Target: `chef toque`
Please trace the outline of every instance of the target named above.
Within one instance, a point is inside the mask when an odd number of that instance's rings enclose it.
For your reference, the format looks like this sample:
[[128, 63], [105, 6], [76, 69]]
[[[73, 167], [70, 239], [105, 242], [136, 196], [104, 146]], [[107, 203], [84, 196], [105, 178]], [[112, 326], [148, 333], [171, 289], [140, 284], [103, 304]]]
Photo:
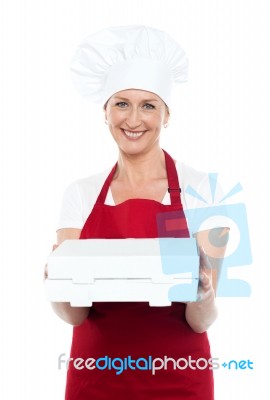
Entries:
[[81, 95], [89, 98], [92, 102], [105, 104], [112, 95], [120, 91], [128, 89], [138, 89], [155, 93], [169, 106], [172, 88], [175, 83], [187, 82], [188, 62], [183, 48], [165, 32], [142, 25], [133, 25], [107, 28], [85, 38], [78, 48], [71, 62], [71, 73], [74, 84]]

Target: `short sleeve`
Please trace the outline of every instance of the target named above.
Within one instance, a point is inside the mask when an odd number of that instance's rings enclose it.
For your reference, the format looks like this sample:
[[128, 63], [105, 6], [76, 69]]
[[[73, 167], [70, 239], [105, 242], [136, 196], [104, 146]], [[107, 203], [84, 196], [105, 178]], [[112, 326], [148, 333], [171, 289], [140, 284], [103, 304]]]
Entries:
[[101, 189], [110, 170], [108, 169], [100, 173], [86, 178], [77, 180], [68, 186], [64, 193], [58, 222], [57, 229], [72, 228], [82, 229], [86, 221], [94, 206]]
[[80, 195], [80, 191], [77, 182], [74, 182], [67, 187], [64, 193], [61, 206], [60, 213], [57, 226], [57, 230], [64, 228], [76, 228], [81, 229], [84, 223], [83, 218], [82, 204], [82, 200]]

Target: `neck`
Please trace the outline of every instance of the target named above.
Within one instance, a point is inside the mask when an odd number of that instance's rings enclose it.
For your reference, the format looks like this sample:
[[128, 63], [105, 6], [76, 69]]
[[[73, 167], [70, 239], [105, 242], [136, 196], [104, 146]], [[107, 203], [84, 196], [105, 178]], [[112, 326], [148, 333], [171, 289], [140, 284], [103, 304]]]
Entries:
[[114, 179], [127, 182], [132, 186], [134, 185], [143, 184], [148, 181], [162, 178], [166, 178], [167, 174], [166, 173], [165, 157], [164, 153], [160, 147], [158, 147], [146, 153], [132, 155], [124, 153], [120, 150], [117, 170]]

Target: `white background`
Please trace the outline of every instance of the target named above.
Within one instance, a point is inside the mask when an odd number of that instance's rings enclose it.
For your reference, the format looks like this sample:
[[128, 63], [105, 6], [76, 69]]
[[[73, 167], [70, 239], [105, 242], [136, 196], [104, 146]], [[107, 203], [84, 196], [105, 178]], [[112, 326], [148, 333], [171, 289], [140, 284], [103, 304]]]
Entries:
[[216, 400], [241, 399], [267, 398], [267, 375], [268, 340], [266, 327], [268, 296], [269, 266], [267, 262], [266, 224], [269, 219], [269, 182], [266, 162], [268, 155], [266, 139], [269, 134], [269, 24], [269, 2], [261, 0], [151, 0], [145, 1], [95, 0], [2, 0], [0, 7], [0, 81], [1, 111], [0, 115], [1, 233], [1, 356], [1, 399], [25, 399], [56, 400], [64, 398], [65, 370], [58, 370], [57, 360], [60, 353], [69, 354], [72, 328], [55, 316], [46, 300], [42, 281], [43, 267], [55, 241], [55, 231], [62, 195], [66, 186], [74, 180], [110, 167], [116, 160], [117, 150], [107, 131], [101, 109], [81, 99], [71, 84], [69, 73], [69, 63], [76, 47], [84, 37], [104, 27], [116, 25], [146, 24], [166, 31], [182, 44], [190, 60], [189, 82], [177, 90], [169, 128], [164, 132], [162, 146], [176, 158], [206, 172], [219, 172], [228, 184], [225, 191], [240, 181], [244, 189], [242, 196], [247, 207], [253, 256], [253, 265], [241, 268], [241, 276], [252, 284], [252, 297], [219, 299], [220, 318], [209, 331], [213, 355], [223, 361], [249, 359], [254, 362], [254, 370], [216, 370]]

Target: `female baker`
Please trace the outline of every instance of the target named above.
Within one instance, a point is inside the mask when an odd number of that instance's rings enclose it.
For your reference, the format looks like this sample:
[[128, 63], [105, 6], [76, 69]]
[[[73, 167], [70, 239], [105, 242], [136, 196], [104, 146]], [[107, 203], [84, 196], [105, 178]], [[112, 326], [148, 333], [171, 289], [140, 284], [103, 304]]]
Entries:
[[[74, 83], [81, 93], [104, 107], [105, 121], [119, 150], [118, 161], [112, 170], [76, 182], [70, 185], [66, 191], [57, 232], [58, 244], [67, 239], [110, 238], [155, 238], [161, 236], [157, 222], [157, 216], [169, 212], [176, 213], [195, 206], [196, 199], [184, 192], [187, 185], [202, 189], [207, 176], [177, 161], [160, 147], [160, 136], [162, 128], [166, 128], [170, 117], [171, 90], [174, 83], [185, 82], [187, 75], [187, 60], [182, 47], [164, 32], [143, 26], [129, 26], [106, 29], [87, 38], [79, 47], [71, 63], [71, 69]], [[166, 236], [187, 237], [195, 234], [200, 247], [200, 269], [199, 301], [187, 303], [175, 302], [166, 307], [150, 307], [148, 303], [104, 303], [94, 303], [92, 307], [71, 307], [69, 303], [53, 303], [53, 308], [60, 318], [73, 325], [73, 338], [66, 387], [66, 400], [115, 399], [214, 400], [213, 373], [208, 339], [206, 331], [216, 318], [217, 314], [215, 302], [216, 274], [214, 269], [209, 268], [209, 262], [206, 256], [208, 245], [207, 240], [210, 227], [201, 232], [190, 232], [185, 217], [181, 224]], [[71, 359], [96, 359], [105, 357], [123, 359], [130, 357], [134, 360], [151, 356], [162, 360], [166, 357], [171, 359], [164, 368], [152, 373], [151, 369], [135, 368], [130, 365], [119, 374], [112, 368], [77, 369]], [[216, 249], [215, 257], [221, 259], [225, 246]], [[194, 360], [186, 366], [185, 360]], [[179, 368], [175, 367], [174, 360], [178, 361]], [[194, 363], [199, 360], [198, 367]]]

